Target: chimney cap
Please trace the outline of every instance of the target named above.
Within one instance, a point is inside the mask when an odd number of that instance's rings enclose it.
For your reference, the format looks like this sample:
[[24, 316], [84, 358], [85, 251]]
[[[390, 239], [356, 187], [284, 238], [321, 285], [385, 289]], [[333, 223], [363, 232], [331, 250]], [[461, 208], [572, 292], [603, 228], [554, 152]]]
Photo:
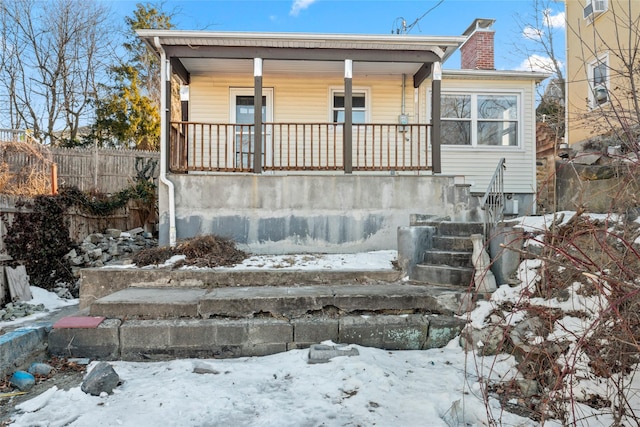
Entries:
[[476, 18], [468, 28], [463, 32], [463, 36], [470, 36], [474, 32], [480, 30], [489, 31], [490, 29], [492, 32], [491, 28], [495, 21], [495, 19], [480, 18]]

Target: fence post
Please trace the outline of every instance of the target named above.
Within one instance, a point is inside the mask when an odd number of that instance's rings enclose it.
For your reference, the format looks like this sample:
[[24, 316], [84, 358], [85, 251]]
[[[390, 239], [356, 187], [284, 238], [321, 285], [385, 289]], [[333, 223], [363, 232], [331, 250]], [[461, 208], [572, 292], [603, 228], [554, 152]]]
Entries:
[[58, 175], [57, 164], [52, 162], [51, 167], [51, 189], [52, 195], [56, 195], [58, 192]]
[[94, 142], [94, 182], [93, 184], [94, 190], [98, 191], [98, 155], [97, 138]]

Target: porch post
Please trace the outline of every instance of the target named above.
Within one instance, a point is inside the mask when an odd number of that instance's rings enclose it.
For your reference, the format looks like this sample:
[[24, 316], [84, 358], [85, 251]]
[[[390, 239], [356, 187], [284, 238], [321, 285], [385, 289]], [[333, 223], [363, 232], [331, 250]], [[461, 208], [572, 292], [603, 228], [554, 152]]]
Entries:
[[172, 106], [171, 97], [172, 91], [171, 66], [170, 61], [166, 61], [166, 74], [167, 76], [165, 84], [165, 94], [164, 92], [166, 109], [164, 113], [165, 114], [166, 140], [167, 147], [166, 147], [168, 155], [166, 161], [167, 162], [166, 167], [169, 172], [171, 165], [172, 151], [178, 148], [177, 140], [174, 147], [172, 147], [171, 140], [171, 132]]
[[253, 160], [254, 168], [254, 173], [258, 174], [262, 173], [262, 128], [263, 124], [262, 109], [262, 58], [254, 58], [254, 139], [254, 156]]
[[436, 61], [433, 65], [432, 81], [431, 120], [432, 125], [431, 130], [432, 160], [432, 173], [437, 174], [441, 173], [441, 82], [442, 76], [441, 63]]
[[352, 127], [353, 123], [352, 118], [352, 67], [353, 65], [352, 60], [346, 58], [345, 63], [344, 92], [344, 113], [343, 138], [343, 156], [344, 170], [345, 174], [352, 174]]

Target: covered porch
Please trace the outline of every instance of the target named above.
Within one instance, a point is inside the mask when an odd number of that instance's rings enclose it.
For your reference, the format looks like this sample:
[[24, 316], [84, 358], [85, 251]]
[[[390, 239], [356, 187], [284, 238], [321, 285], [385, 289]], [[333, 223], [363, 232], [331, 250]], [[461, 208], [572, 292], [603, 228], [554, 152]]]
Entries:
[[[160, 55], [163, 64], [162, 71], [163, 128], [161, 145], [166, 153], [166, 167], [170, 173], [213, 172], [273, 173], [295, 171], [321, 171], [346, 174], [369, 171], [441, 173], [440, 144], [440, 101], [441, 65], [464, 41], [466, 37], [435, 37], [396, 35], [357, 35], [266, 33], [226, 33], [152, 30], [138, 30], [139, 35]], [[177, 104], [175, 97], [177, 81], [183, 87], [188, 87], [189, 96]], [[418, 87], [429, 85], [430, 100], [418, 99]], [[397, 86], [393, 99], [385, 93], [389, 84]], [[226, 81], [227, 91], [210, 89]], [[301, 79], [305, 85], [294, 88]], [[324, 86], [324, 94], [315, 89]]]

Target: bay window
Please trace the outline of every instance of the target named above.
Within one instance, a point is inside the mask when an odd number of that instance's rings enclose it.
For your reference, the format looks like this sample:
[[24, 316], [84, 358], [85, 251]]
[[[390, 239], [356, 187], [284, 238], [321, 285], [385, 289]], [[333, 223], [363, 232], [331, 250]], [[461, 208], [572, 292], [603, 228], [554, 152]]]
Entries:
[[443, 93], [441, 100], [441, 141], [443, 145], [472, 146], [480, 147], [485, 146], [510, 146], [514, 147], [519, 145], [519, 125], [520, 119], [519, 94], [447, 93]]

